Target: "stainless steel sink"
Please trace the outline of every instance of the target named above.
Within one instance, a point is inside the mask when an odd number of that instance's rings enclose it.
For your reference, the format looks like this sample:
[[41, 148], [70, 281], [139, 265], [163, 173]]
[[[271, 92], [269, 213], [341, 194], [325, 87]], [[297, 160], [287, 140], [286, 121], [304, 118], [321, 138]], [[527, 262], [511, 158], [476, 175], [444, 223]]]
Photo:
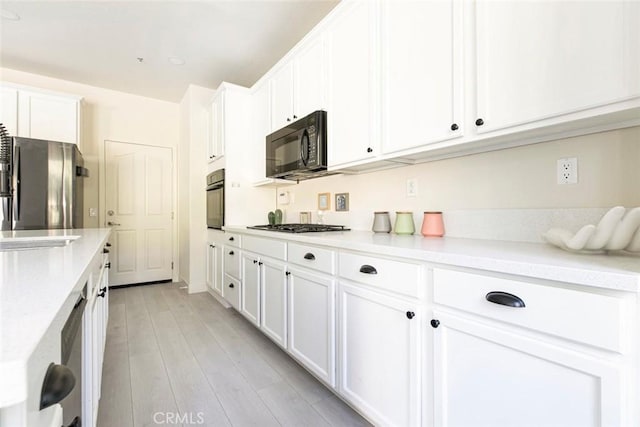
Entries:
[[67, 246], [80, 237], [80, 236], [67, 235], [69, 236], [54, 236], [32, 237], [18, 237], [0, 238], [0, 251], [24, 250], [46, 248], [60, 247]]

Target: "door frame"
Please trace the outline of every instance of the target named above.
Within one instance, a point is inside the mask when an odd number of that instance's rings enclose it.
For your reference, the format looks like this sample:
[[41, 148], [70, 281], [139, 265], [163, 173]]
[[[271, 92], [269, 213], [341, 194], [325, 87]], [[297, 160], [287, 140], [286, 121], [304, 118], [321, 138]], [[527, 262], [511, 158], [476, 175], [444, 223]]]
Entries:
[[177, 152], [176, 147], [170, 146], [146, 144], [108, 139], [104, 139], [101, 143], [101, 149], [98, 150], [99, 154], [99, 200], [98, 219], [99, 227], [106, 228], [106, 151], [107, 144], [108, 142], [157, 148], [169, 149], [171, 152], [171, 209], [172, 213], [171, 238], [171, 246], [173, 267], [172, 274], [172, 282], [179, 282], [179, 259], [177, 239], [178, 233], [177, 227], [178, 223], [177, 200], [177, 167], [176, 169], [177, 159], [176, 154]]

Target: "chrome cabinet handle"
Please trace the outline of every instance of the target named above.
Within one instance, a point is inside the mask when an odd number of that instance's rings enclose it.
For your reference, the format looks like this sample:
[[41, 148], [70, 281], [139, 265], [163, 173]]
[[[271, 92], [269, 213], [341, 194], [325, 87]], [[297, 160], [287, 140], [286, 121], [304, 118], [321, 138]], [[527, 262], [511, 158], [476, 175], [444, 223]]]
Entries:
[[113, 221], [109, 221], [107, 224], [110, 226], [119, 226], [122, 224], [111, 222]]

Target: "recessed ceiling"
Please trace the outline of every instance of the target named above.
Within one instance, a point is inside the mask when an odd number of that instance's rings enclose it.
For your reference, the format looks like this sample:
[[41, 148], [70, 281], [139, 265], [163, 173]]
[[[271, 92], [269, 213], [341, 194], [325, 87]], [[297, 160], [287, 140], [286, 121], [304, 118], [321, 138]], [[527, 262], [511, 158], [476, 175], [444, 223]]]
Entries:
[[233, 0], [223, 1], [2, 1], [0, 8], [18, 15], [20, 20], [0, 19], [0, 64], [4, 67], [175, 102], [180, 101], [189, 83], [216, 89], [222, 80], [250, 87], [338, 3], [334, 0], [256, 1]]

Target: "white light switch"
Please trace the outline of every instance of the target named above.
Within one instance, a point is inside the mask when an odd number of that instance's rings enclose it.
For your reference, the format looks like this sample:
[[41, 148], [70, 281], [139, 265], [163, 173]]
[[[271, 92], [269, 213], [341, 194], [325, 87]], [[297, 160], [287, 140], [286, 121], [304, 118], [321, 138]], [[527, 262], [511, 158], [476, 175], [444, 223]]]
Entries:
[[97, 217], [97, 208], [89, 208], [89, 216], [92, 217]]

